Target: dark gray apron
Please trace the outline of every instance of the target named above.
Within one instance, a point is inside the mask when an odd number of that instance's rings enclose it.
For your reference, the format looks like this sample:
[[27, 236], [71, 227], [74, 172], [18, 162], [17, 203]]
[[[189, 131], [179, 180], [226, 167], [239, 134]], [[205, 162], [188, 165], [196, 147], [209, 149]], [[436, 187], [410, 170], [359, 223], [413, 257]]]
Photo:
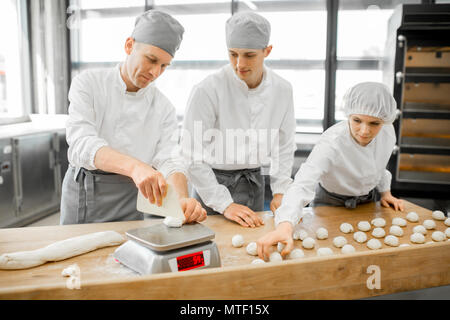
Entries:
[[[265, 188], [264, 177], [261, 173], [261, 168], [254, 168], [256, 169], [226, 170], [213, 169], [213, 171], [219, 184], [226, 186], [229, 191], [234, 202], [248, 207], [254, 211], [263, 211], [264, 207], [264, 190]], [[208, 214], [220, 214], [211, 208], [206, 206], [198, 194], [194, 189], [194, 193], [193, 197], [197, 199], [206, 210]]]
[[347, 208], [354, 209], [359, 204], [380, 201], [380, 194], [376, 188], [372, 189], [367, 195], [357, 196], [347, 196], [341, 195], [327, 191], [319, 182], [315, 191], [315, 197], [310, 206], [314, 207], [321, 206], [344, 206]]
[[137, 193], [138, 189], [131, 178], [121, 175], [101, 171], [97, 170], [91, 171], [81, 168], [77, 172], [74, 167], [69, 166], [64, 178], [62, 187], [61, 210], [60, 225], [71, 224], [93, 223], [119, 221], [136, 220], [143, 220], [143, 214], [136, 210]]

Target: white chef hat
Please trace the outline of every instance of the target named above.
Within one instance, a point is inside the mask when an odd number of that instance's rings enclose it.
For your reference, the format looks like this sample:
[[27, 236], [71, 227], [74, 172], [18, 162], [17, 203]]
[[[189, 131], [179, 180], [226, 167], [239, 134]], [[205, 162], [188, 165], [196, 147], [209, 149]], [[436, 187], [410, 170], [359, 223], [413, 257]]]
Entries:
[[238, 48], [259, 49], [263, 49], [267, 47], [269, 43], [271, 29], [270, 24], [267, 19], [253, 12], [240, 12], [242, 13], [237, 13], [227, 20], [226, 25], [226, 42], [228, 48]]
[[381, 83], [373, 82], [364, 82], [356, 85], [349, 89], [344, 96], [343, 103], [343, 108], [346, 116], [348, 117], [353, 114], [361, 114], [376, 117], [382, 119], [387, 124], [392, 123], [396, 117], [396, 108], [397, 110], [396, 102], [389, 90], [387, 86]]
[[132, 33], [131, 37], [135, 39], [135, 41], [155, 46], [162, 49], [167, 52], [168, 52], [173, 58], [181, 43], [183, 37], [184, 29], [182, 25], [178, 21], [168, 14], [157, 10], [148, 10], [136, 18], [135, 27]]

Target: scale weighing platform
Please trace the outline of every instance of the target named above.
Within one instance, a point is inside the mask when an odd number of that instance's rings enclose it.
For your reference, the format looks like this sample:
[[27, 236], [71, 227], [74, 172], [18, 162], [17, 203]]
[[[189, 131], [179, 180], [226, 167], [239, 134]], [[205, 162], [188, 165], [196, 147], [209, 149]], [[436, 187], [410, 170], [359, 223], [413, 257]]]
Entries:
[[197, 268], [212, 268], [221, 266], [220, 256], [217, 246], [213, 241], [215, 234], [212, 230], [199, 223], [185, 224], [179, 228], [168, 227], [162, 223], [158, 223], [149, 227], [130, 230], [125, 234], [129, 240], [116, 249], [114, 253], [114, 258], [127, 267], [143, 275], [167, 272], [175, 272], [189, 270]]

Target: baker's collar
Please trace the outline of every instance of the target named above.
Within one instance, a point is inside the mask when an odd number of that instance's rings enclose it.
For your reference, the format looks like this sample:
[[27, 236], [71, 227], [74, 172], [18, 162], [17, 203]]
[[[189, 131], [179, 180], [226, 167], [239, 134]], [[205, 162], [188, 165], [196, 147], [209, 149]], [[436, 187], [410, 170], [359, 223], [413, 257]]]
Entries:
[[[121, 62], [116, 65], [115, 69], [116, 77], [116, 84], [120, 90], [120, 91], [123, 95], [127, 93], [127, 87], [121, 75], [121, 67], [123, 63], [124, 62]], [[140, 97], [146, 94], [150, 87], [154, 85], [153, 81], [146, 87], [138, 90], [135, 95], [131, 95], [129, 96], [136, 97]]]
[[248, 86], [244, 81], [240, 79], [231, 65], [230, 63], [229, 66], [229, 73], [230, 71], [234, 79], [235, 79], [239, 87], [247, 92], [258, 93], [265, 89], [268, 86], [270, 86], [271, 78], [269, 74], [268, 70], [264, 64], [263, 67], [263, 77], [260, 84], [255, 88], [251, 89], [250, 90]]

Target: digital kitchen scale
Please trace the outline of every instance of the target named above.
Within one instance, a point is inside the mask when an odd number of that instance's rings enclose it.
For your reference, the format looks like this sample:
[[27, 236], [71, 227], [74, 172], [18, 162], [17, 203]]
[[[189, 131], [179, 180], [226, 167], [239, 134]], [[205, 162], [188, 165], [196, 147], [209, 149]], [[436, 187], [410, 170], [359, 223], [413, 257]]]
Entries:
[[207, 268], [220, 267], [221, 263], [218, 249], [216, 245], [213, 241], [215, 234], [212, 230], [199, 223], [185, 224], [179, 228], [167, 227], [164, 223], [160, 223], [144, 228], [133, 229], [125, 233], [129, 240], [116, 249], [114, 253], [114, 258], [127, 267], [143, 275], [167, 272], [175, 272], [189, 270], [199, 268]]

